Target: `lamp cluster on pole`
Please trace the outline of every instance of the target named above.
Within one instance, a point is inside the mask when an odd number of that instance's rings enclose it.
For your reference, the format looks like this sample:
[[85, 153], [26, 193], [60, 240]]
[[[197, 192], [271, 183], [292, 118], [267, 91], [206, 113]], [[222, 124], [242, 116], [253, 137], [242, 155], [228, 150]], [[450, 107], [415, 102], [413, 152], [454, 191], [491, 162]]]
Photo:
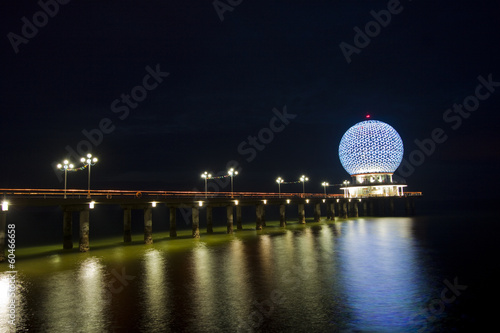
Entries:
[[330, 185], [329, 184], [328, 182], [322, 182], [322, 184], [321, 184], [324, 188], [324, 194], [326, 200], [326, 187]]
[[64, 160], [62, 164], [58, 164], [57, 167], [58, 169], [63, 170], [64, 170], [64, 199], [68, 198], [67, 197], [67, 193], [66, 195], [67, 189], [67, 174], [68, 170], [70, 170], [74, 168], [74, 165], [67, 160]]
[[205, 198], [207, 198], [207, 181], [208, 179], [212, 179], [212, 175], [206, 171], [202, 174], [201, 173], [201, 178], [204, 178], [205, 186]]
[[88, 153], [86, 158], [82, 157], [80, 161], [86, 165], [84, 166], [88, 166], [88, 193], [87, 198], [89, 198], [91, 197], [90, 192], [90, 182], [91, 170], [91, 166], [93, 166], [97, 163], [98, 159], [96, 157], [92, 157], [92, 154]]
[[277, 184], [278, 182], [279, 194], [279, 198], [281, 198], [281, 194], [280, 187], [283, 182], [284, 184], [284, 180], [280, 177], [279, 176], [276, 180]]
[[231, 178], [231, 198], [233, 198], [233, 179], [235, 175], [238, 175], [238, 171], [234, 170], [234, 168], [232, 168], [228, 170], [228, 174]]
[[305, 182], [309, 180], [309, 178], [304, 175], [303, 174], [300, 178], [300, 182], [302, 182], [303, 186], [303, 194], [305, 194]]

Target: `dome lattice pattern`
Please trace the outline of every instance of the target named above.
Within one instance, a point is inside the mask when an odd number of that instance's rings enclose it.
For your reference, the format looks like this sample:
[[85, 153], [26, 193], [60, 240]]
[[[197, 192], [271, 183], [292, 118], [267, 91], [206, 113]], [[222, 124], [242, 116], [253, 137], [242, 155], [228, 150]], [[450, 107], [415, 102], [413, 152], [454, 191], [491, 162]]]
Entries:
[[350, 175], [370, 173], [393, 173], [401, 163], [404, 151], [402, 139], [394, 128], [383, 122], [375, 120], [367, 120], [356, 124], [346, 131], [341, 140], [339, 147], [339, 155], [341, 163], [344, 168]]

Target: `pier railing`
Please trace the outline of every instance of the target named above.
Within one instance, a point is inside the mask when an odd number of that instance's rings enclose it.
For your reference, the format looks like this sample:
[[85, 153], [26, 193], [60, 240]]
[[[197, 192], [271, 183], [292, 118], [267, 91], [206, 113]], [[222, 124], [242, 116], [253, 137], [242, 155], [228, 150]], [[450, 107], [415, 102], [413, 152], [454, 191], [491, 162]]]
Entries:
[[[172, 198], [230, 198], [299, 198], [325, 198], [325, 194], [319, 193], [280, 193], [258, 192], [211, 192], [189, 191], [172, 191], [128, 190], [93, 190], [89, 191], [80, 189], [67, 189], [66, 191], [59, 189], [0, 189], [0, 194], [4, 197], [31, 198], [58, 198], [66, 196], [68, 198], [85, 198], [89, 196], [103, 199], [122, 198], [149, 198], [153, 199]], [[342, 198], [344, 194], [327, 194], [326, 198]]]

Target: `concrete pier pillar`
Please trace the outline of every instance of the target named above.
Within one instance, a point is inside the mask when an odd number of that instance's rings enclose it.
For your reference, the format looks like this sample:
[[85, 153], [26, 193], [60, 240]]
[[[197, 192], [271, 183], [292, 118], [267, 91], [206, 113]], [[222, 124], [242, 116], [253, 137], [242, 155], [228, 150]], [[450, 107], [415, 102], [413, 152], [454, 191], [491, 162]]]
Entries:
[[369, 203], [369, 215], [371, 216], [375, 216], [374, 213], [374, 202], [372, 198]]
[[170, 218], [169, 223], [170, 237], [175, 237], [177, 236], [176, 227], [176, 207], [169, 207]]
[[329, 203], [330, 209], [330, 219], [333, 221], [335, 221], [335, 203]]
[[362, 214], [363, 216], [367, 216], [368, 214], [368, 201], [365, 199], [363, 199], [362, 204]]
[[256, 230], [262, 230], [262, 222], [263, 208], [263, 204], [258, 204], [256, 207]]
[[67, 210], [63, 210], [63, 249], [72, 249], [73, 247], [72, 230], [72, 211]]
[[7, 260], [6, 252], [5, 251], [6, 247], [7, 227], [7, 212], [5, 211], [0, 211], [0, 262], [3, 262]]
[[352, 204], [352, 216], [355, 217], [359, 217], [359, 213], [358, 202], [360, 201], [353, 199]]
[[266, 219], [265, 214], [266, 206], [264, 205], [262, 205], [262, 226], [264, 227], [268, 226], [266, 224]]
[[315, 203], [314, 208], [314, 220], [315, 222], [319, 222], [321, 218], [321, 208], [320, 203]]
[[280, 227], [286, 227], [286, 215], [285, 217], [286, 210], [286, 206], [283, 204], [282, 203], [279, 207], [280, 215]]
[[80, 236], [79, 243], [79, 248], [80, 252], [88, 252], [90, 248], [89, 247], [89, 215], [89, 209], [85, 209], [80, 211], [79, 217], [80, 233], [79, 231]]
[[299, 203], [298, 206], [298, 213], [299, 223], [304, 224], [306, 223], [305, 218], [305, 207], [304, 203]]
[[242, 217], [241, 206], [236, 206], [236, 220], [237, 228], [238, 230], [242, 230]]
[[395, 209], [394, 202], [394, 198], [390, 198], [389, 201], [389, 212], [390, 216], [395, 216]]
[[152, 230], [152, 207], [148, 207], [144, 209], [144, 243], [147, 244], [151, 244], [153, 243]]
[[341, 218], [345, 218], [344, 219], [348, 218], [348, 204], [347, 200], [343, 200], [342, 205], [341, 214]]
[[226, 207], [227, 223], [227, 234], [233, 234], [233, 213], [234, 211], [233, 206], [230, 205]]
[[124, 242], [131, 242], [132, 239], [131, 234], [131, 208], [127, 207], [123, 209], [123, 236]]
[[192, 237], [195, 238], [200, 238], [199, 225], [199, 208], [197, 207], [193, 207], [192, 210]]
[[213, 233], [213, 219], [212, 206], [207, 206], [206, 209], [207, 230], [208, 235]]

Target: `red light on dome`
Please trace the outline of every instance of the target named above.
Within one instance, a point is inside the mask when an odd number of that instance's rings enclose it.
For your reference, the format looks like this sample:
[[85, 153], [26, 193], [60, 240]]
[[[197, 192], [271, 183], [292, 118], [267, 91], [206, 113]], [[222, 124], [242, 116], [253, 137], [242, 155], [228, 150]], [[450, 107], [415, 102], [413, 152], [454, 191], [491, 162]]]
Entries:
[[366, 117], [368, 119], [372, 116], [369, 114], [367, 114]]

